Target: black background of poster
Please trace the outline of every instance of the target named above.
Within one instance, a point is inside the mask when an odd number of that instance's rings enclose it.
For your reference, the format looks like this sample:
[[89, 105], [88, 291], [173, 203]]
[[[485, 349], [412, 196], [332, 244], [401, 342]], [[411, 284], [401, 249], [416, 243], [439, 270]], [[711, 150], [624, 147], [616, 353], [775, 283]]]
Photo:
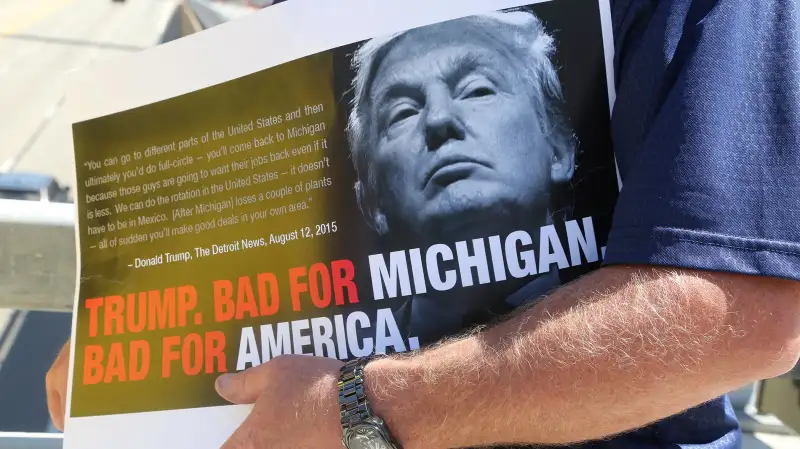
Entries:
[[[564, 96], [564, 115], [577, 137], [576, 169], [570, 188], [557, 193], [560, 197], [553, 202], [573, 204], [572, 217], [579, 220], [583, 217], [592, 217], [599, 247], [604, 246], [611, 224], [611, 217], [618, 193], [618, 187], [611, 139], [609, 98], [599, 5], [597, 0], [554, 0], [508, 10], [526, 10], [533, 13], [543, 22], [545, 29], [555, 40], [555, 51], [551, 59], [557, 70]], [[339, 129], [345, 129], [353, 93], [351, 83], [355, 73], [351, 66], [351, 56], [364, 42], [360, 42], [334, 49], [334, 89], [340, 110]], [[360, 238], [347, 246], [357, 254], [372, 253], [384, 243], [363, 223], [347, 222], [354, 230], [362, 226], [362, 231], [355, 233]], [[561, 282], [568, 282], [598, 267], [598, 262], [560, 270]], [[361, 217], [352, 195], [348, 204], [339, 205], [348, 212], [340, 214], [348, 219]], [[339, 164], [350, 164], [349, 155], [337, 155]], [[357, 266], [357, 273], [368, 275], [368, 265]], [[555, 223], [560, 235], [564, 236], [562, 223]], [[369, 287], [369, 279], [364, 279], [365, 283], [358, 286]], [[350, 176], [355, 179], [355, 171]], [[356, 261], [364, 261], [356, 256]]]

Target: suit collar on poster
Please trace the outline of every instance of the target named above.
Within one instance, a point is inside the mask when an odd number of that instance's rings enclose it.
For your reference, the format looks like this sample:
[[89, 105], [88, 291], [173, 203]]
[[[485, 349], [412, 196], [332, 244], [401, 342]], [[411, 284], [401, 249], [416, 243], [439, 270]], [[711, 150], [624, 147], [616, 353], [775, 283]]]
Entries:
[[[455, 335], [464, 329], [464, 318], [456, 314], [449, 308], [436, 301], [426, 301], [420, 295], [415, 295], [405, 302], [395, 313], [396, 320], [406, 338], [411, 337], [418, 337], [421, 345], [432, 343], [445, 335]], [[506, 307], [500, 307], [500, 311], [487, 311], [486, 316], [508, 313], [527, 302], [537, 300], [560, 285], [560, 278], [558, 272], [554, 270], [538, 276], [510, 295], [503, 302]]]

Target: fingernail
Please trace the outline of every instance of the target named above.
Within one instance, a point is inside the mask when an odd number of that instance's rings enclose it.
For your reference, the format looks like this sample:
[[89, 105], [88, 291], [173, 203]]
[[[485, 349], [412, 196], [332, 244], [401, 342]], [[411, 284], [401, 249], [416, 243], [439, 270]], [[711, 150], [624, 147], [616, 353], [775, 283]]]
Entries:
[[224, 374], [220, 376], [219, 376], [216, 381], [216, 389], [219, 391], [224, 391], [229, 386], [231, 377], [233, 375], [229, 374]]

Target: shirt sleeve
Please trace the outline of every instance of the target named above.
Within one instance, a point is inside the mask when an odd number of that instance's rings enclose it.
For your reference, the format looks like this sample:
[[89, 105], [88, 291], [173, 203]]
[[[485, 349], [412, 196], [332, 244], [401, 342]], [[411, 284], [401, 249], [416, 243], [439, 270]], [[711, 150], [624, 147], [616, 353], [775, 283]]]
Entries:
[[785, 0], [617, 0], [612, 2], [615, 42], [616, 99], [612, 116], [612, 135], [622, 184], [603, 264], [649, 264], [800, 279], [800, 32], [797, 2]]

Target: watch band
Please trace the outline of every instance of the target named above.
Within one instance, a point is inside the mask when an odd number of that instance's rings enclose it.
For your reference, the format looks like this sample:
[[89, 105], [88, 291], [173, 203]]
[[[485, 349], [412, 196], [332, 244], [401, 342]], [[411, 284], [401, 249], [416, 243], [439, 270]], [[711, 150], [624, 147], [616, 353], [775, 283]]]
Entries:
[[371, 416], [371, 413], [368, 406], [364, 389], [363, 368], [372, 357], [363, 357], [347, 361], [340, 371], [340, 377], [338, 385], [339, 389], [340, 419], [343, 430], [347, 430], [351, 427], [360, 423]]
[[370, 447], [376, 447], [388, 449], [402, 449], [392, 435], [385, 422], [379, 417], [374, 415], [370, 408], [365, 389], [364, 374], [364, 368], [367, 363], [380, 355], [374, 354], [348, 361], [342, 366], [338, 383], [340, 411], [340, 422], [342, 429], [342, 441], [345, 448], [365, 448], [363, 438], [368, 438], [370, 442]]

